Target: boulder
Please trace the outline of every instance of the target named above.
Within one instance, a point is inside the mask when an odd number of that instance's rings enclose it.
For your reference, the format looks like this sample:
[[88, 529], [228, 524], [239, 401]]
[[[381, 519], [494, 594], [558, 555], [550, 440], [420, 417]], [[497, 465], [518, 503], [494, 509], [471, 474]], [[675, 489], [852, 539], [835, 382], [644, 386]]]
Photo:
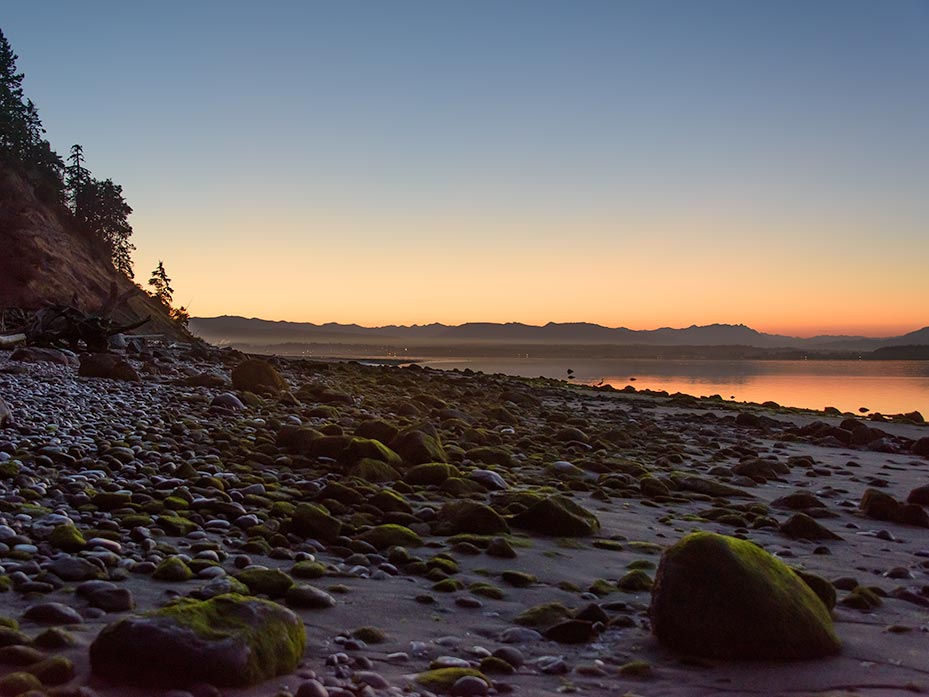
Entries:
[[568, 537], [592, 535], [599, 530], [600, 524], [596, 516], [565, 496], [553, 495], [536, 502], [524, 511], [514, 516], [511, 521], [513, 526], [545, 535]]
[[85, 377], [102, 378], [133, 382], [140, 382], [141, 378], [135, 369], [123, 358], [114, 354], [102, 353], [81, 354], [78, 375]]
[[414, 465], [433, 462], [447, 462], [447, 457], [444, 449], [438, 439], [420, 430], [412, 429], [401, 432], [390, 443], [390, 448], [397, 453], [408, 463]]
[[708, 532], [697, 532], [689, 535], [664, 552], [657, 571], [649, 613], [654, 634], [664, 644], [673, 650], [696, 655], [727, 659], [807, 659], [827, 656], [838, 652], [840, 644], [833, 630], [831, 616], [819, 596], [790, 567], [751, 542]]
[[917, 455], [925, 457], [929, 457], [929, 437], [924, 437], [917, 440], [912, 447], [912, 452]]
[[899, 502], [890, 495], [873, 488], [867, 488], [863, 495], [859, 506], [864, 515], [872, 519], [884, 521], [893, 521], [898, 519], [900, 506]]
[[123, 619], [104, 628], [89, 648], [92, 671], [97, 676], [119, 684], [132, 684], [147, 687], [183, 687], [198, 683], [209, 683], [222, 686], [249, 686], [294, 670], [302, 655], [306, 640], [304, 624], [293, 612], [274, 602], [228, 593], [204, 601], [184, 599], [154, 612]]
[[509, 526], [504, 518], [494, 510], [485, 504], [466, 500], [449, 502], [441, 508], [437, 516], [439, 523], [438, 527], [440, 534], [452, 535], [462, 533], [470, 533], [484, 535], [509, 532]]
[[276, 394], [287, 388], [287, 384], [278, 371], [268, 361], [261, 359], [246, 359], [237, 365], [232, 371], [231, 377], [233, 385], [237, 390], [251, 392], [258, 394]]
[[299, 503], [291, 518], [291, 528], [294, 533], [300, 536], [314, 538], [324, 542], [333, 542], [340, 534], [342, 525], [340, 521], [332, 516], [324, 507], [309, 503]]

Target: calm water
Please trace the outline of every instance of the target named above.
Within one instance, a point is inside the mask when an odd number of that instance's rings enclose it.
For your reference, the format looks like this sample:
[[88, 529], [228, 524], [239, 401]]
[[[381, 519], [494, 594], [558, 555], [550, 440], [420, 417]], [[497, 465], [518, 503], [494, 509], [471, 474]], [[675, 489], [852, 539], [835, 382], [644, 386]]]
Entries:
[[609, 384], [620, 389], [630, 384], [640, 389], [664, 390], [702, 396], [718, 394], [727, 399], [756, 402], [775, 401], [782, 405], [815, 409], [832, 406], [842, 410], [856, 412], [861, 406], [887, 415], [918, 410], [929, 419], [929, 361], [722, 361], [700, 360], [687, 361], [602, 359], [601, 360], [514, 359], [442, 359], [424, 361], [423, 365], [444, 369], [471, 369], [477, 371], [535, 377], [567, 378], [569, 368], [574, 371], [574, 381], [587, 384]]

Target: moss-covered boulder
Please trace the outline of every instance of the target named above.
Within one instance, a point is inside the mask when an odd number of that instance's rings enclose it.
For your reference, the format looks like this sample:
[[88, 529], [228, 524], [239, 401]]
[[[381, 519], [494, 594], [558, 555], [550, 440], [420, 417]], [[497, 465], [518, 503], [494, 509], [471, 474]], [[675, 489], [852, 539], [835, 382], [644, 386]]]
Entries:
[[400, 455], [405, 462], [413, 465], [434, 462], [447, 462], [447, 457], [440, 441], [435, 437], [421, 430], [409, 429], [398, 434], [390, 443], [390, 448]]
[[252, 594], [262, 594], [272, 598], [283, 597], [294, 583], [293, 579], [286, 573], [279, 569], [260, 568], [256, 567], [243, 570], [235, 575], [235, 578], [246, 586]]
[[431, 463], [424, 463], [414, 466], [405, 474], [404, 479], [405, 482], [412, 485], [440, 485], [451, 477], [456, 477], [460, 476], [460, 471], [453, 465], [437, 462]]
[[73, 525], [67, 524], [57, 526], [53, 529], [48, 538], [49, 543], [54, 547], [65, 552], [72, 553], [77, 552], [85, 548], [87, 543], [82, 533]]
[[561, 495], [553, 495], [537, 501], [524, 511], [514, 516], [511, 521], [514, 526], [545, 535], [567, 537], [592, 535], [600, 529], [600, 523], [595, 515], [570, 499]]
[[509, 526], [502, 516], [486, 504], [465, 500], [446, 503], [439, 512], [437, 517], [439, 522], [437, 528], [439, 534], [452, 535], [463, 533], [471, 533], [481, 535], [487, 535], [509, 532]]
[[287, 384], [278, 371], [268, 361], [261, 359], [246, 359], [233, 368], [231, 376], [233, 385], [236, 390], [252, 392], [258, 394], [278, 393], [287, 388]]
[[396, 524], [384, 524], [372, 528], [359, 535], [358, 539], [368, 543], [379, 549], [384, 549], [395, 546], [412, 547], [422, 546], [423, 542], [419, 535], [412, 530], [404, 526]]
[[292, 532], [300, 536], [315, 538], [325, 542], [333, 542], [340, 534], [342, 525], [340, 521], [333, 517], [326, 508], [315, 504], [305, 503], [299, 503], [291, 518], [290, 525]]
[[833, 630], [830, 614], [820, 598], [791, 568], [751, 542], [707, 532], [697, 532], [687, 536], [664, 552], [657, 571], [650, 610], [653, 632], [660, 641], [674, 650], [697, 655], [730, 659], [806, 659], [826, 656], [838, 652], [840, 644]]
[[185, 599], [155, 612], [123, 619], [103, 629], [90, 647], [91, 666], [94, 674], [111, 682], [149, 687], [180, 687], [206, 682], [223, 686], [249, 686], [294, 670], [302, 655], [306, 640], [303, 623], [293, 612], [273, 602], [228, 593], [205, 601]]
[[370, 458], [363, 458], [349, 470], [349, 475], [370, 483], [380, 483], [399, 480], [400, 475], [397, 469], [383, 461]]
[[483, 680], [489, 687], [490, 681], [478, 670], [473, 668], [457, 667], [446, 667], [423, 672], [416, 675], [415, 682], [428, 690], [435, 692], [448, 692], [455, 684], [459, 680], [464, 677], [474, 677]]

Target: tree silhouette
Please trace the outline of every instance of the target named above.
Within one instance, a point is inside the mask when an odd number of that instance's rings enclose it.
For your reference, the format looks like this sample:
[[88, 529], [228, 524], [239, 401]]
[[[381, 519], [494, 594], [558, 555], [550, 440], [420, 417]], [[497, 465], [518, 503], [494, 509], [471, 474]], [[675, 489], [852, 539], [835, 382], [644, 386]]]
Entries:
[[159, 260], [157, 267], [153, 270], [148, 283], [153, 288], [151, 295], [168, 307], [170, 307], [173, 297], [173, 290], [170, 286], [170, 278], [167, 277], [162, 261]]
[[0, 32], [0, 157], [7, 162], [18, 166], [32, 183], [36, 185], [40, 196], [61, 199], [63, 162], [43, 137], [45, 132], [34, 103], [25, 97], [22, 87], [23, 73], [17, 72], [16, 64], [17, 58], [1, 29]]
[[68, 204], [75, 217], [81, 218], [78, 208], [79, 202], [79, 194], [91, 181], [90, 172], [85, 166], [85, 159], [82, 146], [78, 144], [73, 144], [68, 159], [68, 165], [65, 171], [65, 185]]

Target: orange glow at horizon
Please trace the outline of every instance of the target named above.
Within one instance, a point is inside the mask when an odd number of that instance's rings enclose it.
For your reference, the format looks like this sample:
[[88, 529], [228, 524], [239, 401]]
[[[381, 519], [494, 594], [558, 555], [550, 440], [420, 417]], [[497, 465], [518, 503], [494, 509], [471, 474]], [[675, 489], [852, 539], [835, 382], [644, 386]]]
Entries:
[[[193, 316], [235, 315], [320, 324], [332, 322], [370, 326], [476, 322], [587, 322], [638, 329], [714, 324], [744, 324], [761, 332], [798, 336], [825, 334], [896, 336], [929, 325], [924, 299], [929, 295], [929, 279], [923, 269], [926, 256], [841, 220], [826, 227], [820, 220], [804, 225], [773, 220], [745, 235], [743, 220], [626, 217], [620, 224], [615, 217], [557, 220], [404, 217], [383, 220], [342, 214], [299, 211], [269, 219], [227, 218], [184, 221], [198, 231], [196, 236], [179, 233], [177, 222], [154, 218], [137, 222], [138, 229], [161, 231], [151, 236], [158, 244], [138, 243], [136, 269], [141, 283], [160, 258], [164, 260], [175, 291], [175, 305], [186, 305]], [[853, 239], [836, 261], [836, 239]], [[893, 264], [874, 265], [877, 256], [895, 259]]]

